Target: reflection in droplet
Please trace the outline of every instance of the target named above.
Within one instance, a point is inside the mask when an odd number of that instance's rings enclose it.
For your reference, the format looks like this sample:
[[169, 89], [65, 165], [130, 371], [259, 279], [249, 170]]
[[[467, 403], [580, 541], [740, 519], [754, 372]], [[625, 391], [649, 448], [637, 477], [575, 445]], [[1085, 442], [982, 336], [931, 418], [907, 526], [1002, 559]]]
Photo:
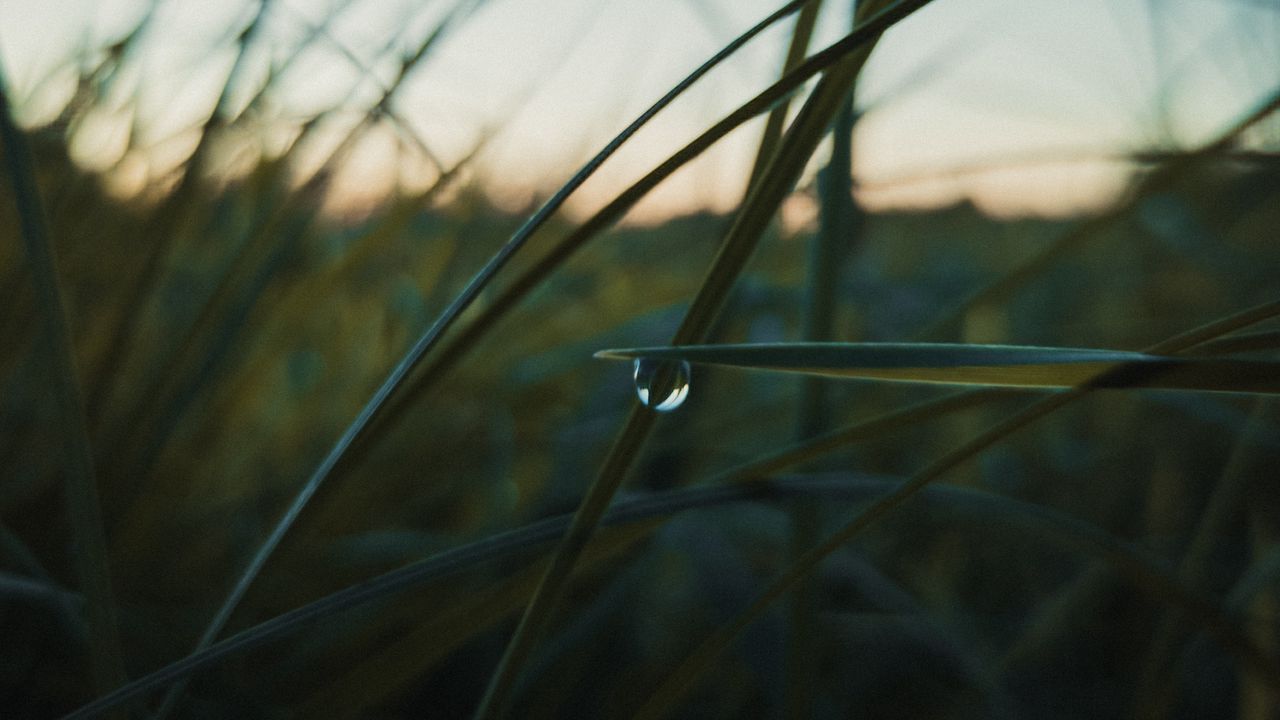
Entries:
[[[691, 371], [689, 363], [685, 361], [662, 361], [646, 358], [637, 358], [633, 364], [633, 377], [638, 398], [646, 406], [658, 412], [669, 412], [679, 407], [685, 400], [688, 394]], [[665, 384], [664, 388], [657, 387], [660, 383]]]

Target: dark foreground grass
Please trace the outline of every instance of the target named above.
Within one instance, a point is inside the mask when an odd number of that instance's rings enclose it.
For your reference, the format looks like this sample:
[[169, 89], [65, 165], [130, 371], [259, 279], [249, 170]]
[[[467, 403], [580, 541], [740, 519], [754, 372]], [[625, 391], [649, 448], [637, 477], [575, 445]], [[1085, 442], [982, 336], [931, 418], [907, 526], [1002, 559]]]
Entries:
[[[325, 24], [307, 26], [245, 103], [239, 89], [254, 53], [272, 45], [273, 3], [258, 4], [230, 41], [236, 60], [187, 161], [149, 196], [120, 201], [67, 159], [68, 142], [129, 69], [141, 29], [84, 62], [80, 91], [47, 127], [19, 129], [3, 95], [4, 202], [0, 204], [0, 609], [0, 701], [9, 717], [96, 717], [122, 711], [155, 716], [510, 717], [1267, 717], [1277, 704], [1280, 501], [1269, 479], [1280, 445], [1273, 408], [1280, 179], [1269, 134], [1280, 99], [1274, 92], [1196, 149], [1135, 153], [1134, 185], [1110, 210], [1081, 220], [993, 220], [964, 205], [931, 212], [862, 214], [851, 202], [852, 88], [885, 29], [906, 34], [923, 2], [861, 2], [851, 34], [805, 57], [819, 1], [782, 5], [660, 98], [536, 209], [512, 216], [465, 182], [474, 154], [357, 220], [337, 221], [320, 210], [362, 138], [387, 129], [411, 135], [396, 98], [479, 4], [452, 4], [419, 39], [390, 38], [383, 51], [396, 68], [366, 112], [334, 136], [335, 111], [306, 120], [292, 141], [232, 179], [216, 173], [226, 147], [269, 112], [279, 76], [313, 43], [343, 44]], [[639, 128], [760, 33], [794, 15], [789, 55], [773, 81], [579, 224], [565, 219], [561, 205]], [[656, 186], [747, 121], [765, 116], [758, 158], [737, 213], [679, 219], [654, 228], [613, 227]], [[628, 372], [595, 352], [695, 360], [689, 400], [661, 415], [634, 401]], [[780, 227], [779, 206], [800, 194], [822, 207], [818, 228]], [[407, 138], [405, 146], [428, 156], [432, 138]], [[815, 163], [826, 167], [816, 189], [803, 180]], [[959, 394], [918, 380], [978, 386]], [[796, 587], [804, 590], [787, 611], [776, 603]]]

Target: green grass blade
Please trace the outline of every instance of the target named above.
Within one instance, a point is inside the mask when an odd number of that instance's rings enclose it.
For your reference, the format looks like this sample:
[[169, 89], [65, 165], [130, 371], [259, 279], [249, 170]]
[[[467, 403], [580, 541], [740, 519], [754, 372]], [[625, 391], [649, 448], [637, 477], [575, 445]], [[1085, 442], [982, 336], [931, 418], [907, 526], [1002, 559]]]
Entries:
[[1197, 354], [1208, 355], [1215, 355], [1254, 352], [1264, 350], [1274, 350], [1280, 347], [1280, 331], [1260, 331], [1262, 332], [1247, 333], [1223, 338], [1202, 344], [1197, 349]]
[[[212, 111], [201, 127], [199, 136], [177, 187], [166, 197], [141, 234], [152, 246], [115, 319], [110, 334], [112, 342], [88, 375], [89, 396], [87, 406], [95, 431], [105, 415], [103, 409], [115, 388], [118, 372], [138, 342], [147, 303], [154, 296], [163, 272], [175, 250], [177, 234], [201, 200], [199, 189], [209, 153], [219, 129], [225, 125], [235, 85], [250, 58], [250, 46], [266, 21], [271, 0], [263, 0], [252, 18], [236, 39], [237, 51]], [[143, 21], [149, 22], [150, 14]]]
[[[450, 550], [344, 590], [243, 631], [158, 670], [77, 711], [73, 717], [94, 717], [147, 691], [186, 677], [229, 656], [278, 639], [310, 623], [340, 612], [493, 560], [517, 557], [521, 552], [561, 536], [572, 516], [566, 515], [535, 523]], [[953, 394], [894, 411], [846, 427], [732, 469], [712, 479], [707, 486], [646, 497], [621, 500], [612, 506], [602, 520], [602, 525], [647, 521], [686, 509], [715, 506], [722, 502], [771, 498], [776, 489], [773, 483], [759, 482], [769, 476], [852, 443], [873, 439], [966, 409], [1020, 395], [1016, 392], [1004, 390], [980, 390]]]
[[[522, 610], [535, 589], [545, 567], [545, 554], [539, 561], [528, 564], [502, 580], [480, 588], [463, 603], [455, 604], [415, 625], [411, 632], [370, 656], [363, 656], [347, 676], [330, 685], [300, 708], [299, 715], [305, 717], [363, 717], [381, 704], [388, 694], [402, 690], [423, 672], [495, 625]], [[639, 518], [618, 527], [599, 543], [593, 545], [583, 560], [583, 570], [600, 567], [647, 539], [670, 515], [660, 515], [653, 519]], [[669, 506], [676, 514], [682, 510]]]
[[[167, 371], [155, 374], [120, 427], [134, 436], [120, 443], [132, 451], [124, 453], [122, 477], [135, 484], [145, 476], [155, 455], [163, 448], [166, 434], [177, 424], [177, 418], [200, 389], [206, 386], [244, 324], [244, 319], [292, 246], [308, 229], [325, 196], [331, 178], [378, 116], [370, 113], [345, 134], [306, 183], [262, 216], [195, 320], [163, 364]], [[420, 44], [402, 60], [396, 80], [383, 90], [374, 106], [389, 106], [407, 76], [443, 38], [469, 0], [458, 2]], [[421, 199], [424, 203], [450, 183], [474, 154], [474, 149], [451, 169], [445, 170]], [[353, 56], [350, 61], [367, 77], [374, 72]], [[326, 24], [333, 19], [330, 14], [313, 32], [328, 38]], [[249, 102], [249, 106], [266, 96], [266, 83]], [[298, 50], [284, 60], [283, 69], [302, 53]], [[224, 101], [220, 101], [218, 113], [229, 113]], [[317, 126], [308, 125], [304, 133]]]
[[1280, 393], [1280, 362], [1175, 357], [1111, 350], [995, 345], [863, 343], [790, 343], [780, 344], [682, 346], [603, 351], [596, 356], [611, 359], [645, 358], [683, 360], [694, 363], [821, 376], [904, 382], [1063, 389], [1086, 384], [1100, 388], [1146, 388], [1269, 394]]
[[[856, 88], [851, 87], [833, 122], [831, 158], [817, 176], [819, 203], [819, 229], [809, 241], [801, 336], [803, 341], [828, 341], [836, 339], [836, 310], [841, 267], [850, 246], [856, 239], [857, 210], [852, 199], [852, 140], [854, 123], [853, 96]], [[786, 653], [783, 685], [785, 717], [797, 720], [812, 717], [816, 681], [822, 661], [817, 620], [819, 603], [816, 584], [810, 579], [799, 586], [793, 594], [788, 608]], [[831, 413], [830, 401], [825, 378], [807, 377], [802, 384], [797, 402], [796, 438], [802, 441], [811, 439], [828, 429]], [[819, 541], [820, 509], [817, 503], [803, 502], [794, 505], [789, 518], [790, 532], [788, 552], [794, 559]]]
[[[446, 374], [523, 299], [591, 240], [617, 221], [665, 179], [703, 153], [715, 143], [738, 127], [783, 101], [818, 70], [805, 73], [792, 73], [772, 85], [716, 123], [617, 196], [556, 245], [545, 255], [502, 290], [501, 294], [418, 371], [407, 387], [393, 399], [376, 421], [379, 426], [393, 424], [411, 404], [427, 392]], [[748, 32], [753, 33], [806, 5], [805, 1], [788, 4]], [[352, 452], [363, 450], [363, 442], [358, 441]]]
[[[730, 623], [705, 640], [668, 678], [654, 693], [638, 716], [651, 719], [664, 716], [710, 672], [720, 657], [746, 628], [758, 619], [801, 580], [814, 571], [823, 560], [876, 521], [898, 508], [943, 475], [1021, 429], [1088, 394], [1092, 388], [1081, 387], [1042, 399], [997, 423], [974, 438], [932, 462], [891, 491], [884, 494], [821, 544], [815, 547], [794, 563]], [[1280, 301], [1263, 304], [1178, 335], [1147, 349], [1149, 353], [1177, 353], [1254, 323], [1280, 315]], [[1220, 635], [1230, 634], [1231, 627], [1214, 627]], [[1264, 658], [1254, 658], [1259, 663], [1272, 662]]]
[[[500, 560], [506, 560], [539, 551], [558, 538], [572, 519], [563, 514], [455, 548], [334, 593], [228, 637], [203, 650], [146, 675], [68, 715], [67, 720], [98, 717], [121, 704], [243, 652], [283, 638], [339, 613]], [[603, 524], [610, 527], [654, 522], [685, 512], [744, 503], [776, 504], [787, 501], [821, 498], [859, 503], [877, 497], [895, 484], [892, 480], [861, 477], [769, 480], [703, 486], [620, 500], [606, 515]], [[923, 496], [926, 509], [968, 514], [980, 520], [996, 520], [1000, 526], [1024, 530], [1057, 545], [1124, 560], [1120, 568], [1130, 570], [1137, 579], [1166, 572], [1162, 565], [1135, 548], [1086, 523], [1054, 510], [976, 490], [940, 486], [928, 488]], [[1174, 585], [1172, 598], [1183, 606], [1194, 605], [1195, 594]]]
[[[826, 53], [840, 59], [818, 83], [792, 124], [773, 160], [749, 194], [673, 340], [673, 345], [697, 342], [708, 332], [763, 232], [800, 175], [882, 31], [928, 2], [923, 1], [892, 3], [852, 33], [804, 63], [792, 76]], [[595, 481], [589, 487], [539, 587], [498, 664], [475, 715], [478, 720], [504, 716], [519, 672], [527, 661], [549, 621], [556, 602], [566, 586], [578, 559], [656, 422], [652, 412], [636, 406], [629, 415]]]
[[[110, 710], [167, 684], [187, 677], [232, 656], [281, 638], [335, 614], [498, 560], [505, 560], [529, 554], [559, 538], [572, 521], [572, 515], [560, 515], [488, 537], [472, 543], [447, 550], [413, 564], [349, 587], [237, 633], [133, 681], [69, 714], [67, 720], [99, 717]], [[760, 482], [686, 489], [620, 501], [604, 516], [603, 524], [610, 526], [661, 519], [681, 511], [721, 506], [733, 502], [766, 501], [805, 495], [801, 489], [790, 489], [778, 483]]]
[[583, 184], [602, 163], [654, 116], [705, 74], [773, 22], [798, 9], [805, 0], [798, 0], [787, 5], [734, 41], [678, 84], [635, 120], [585, 165], [531, 217], [521, 227], [478, 273], [398, 363], [333, 446], [328, 454], [304, 484], [239, 578], [202, 637], [201, 643], [206, 644], [220, 633], [242, 598], [303, 510], [359, 437], [365, 432], [374, 418], [416, 365], [479, 295], [493, 277], [526, 242], [563, 204], [570, 194]]
[[[1257, 437], [1262, 431], [1269, 404], [1262, 398], [1254, 400], [1254, 407], [1236, 441], [1216, 482], [1177, 568], [1178, 580], [1190, 587], [1207, 587], [1215, 545], [1233, 522], [1241, 516], [1246, 498], [1250, 492], [1258, 489], [1257, 476], [1247, 471], [1253, 463]], [[1167, 716], [1177, 695], [1173, 674], [1180, 644], [1188, 634], [1187, 618], [1180, 613], [1167, 611], [1160, 616], [1148, 648], [1135, 695], [1135, 716], [1158, 718]]]
[[435, 354], [434, 358], [424, 365], [406, 390], [390, 403], [380, 422], [391, 423], [403, 413], [412, 402], [426, 393], [467, 355], [469, 351], [553, 272], [604, 230], [617, 221], [664, 180], [712, 146], [716, 142], [743, 124], [782, 102], [813, 76], [865, 41], [871, 30], [884, 28], [900, 19], [900, 15], [922, 6], [924, 2], [896, 3], [868, 22], [866, 28], [829, 46], [801, 64], [794, 70], [724, 117], [620, 194], [556, 245], [544, 256], [515, 280], [470, 324]]
[[1274, 592], [1276, 587], [1280, 582], [1280, 548], [1275, 548], [1257, 558], [1228, 594], [1227, 605], [1231, 613], [1238, 618], [1245, 619], [1250, 605], [1261, 593]]
[[[790, 105], [790, 95], [780, 101], [769, 113], [745, 191], [746, 196], [754, 186], [772, 158], [782, 137]], [[790, 73], [805, 59], [822, 4], [822, 0], [816, 0], [804, 6], [797, 18], [785, 59], [783, 77]]]
[[[215, 313], [219, 306], [233, 301], [220, 296], [237, 287], [238, 272], [233, 271], [191, 331], [192, 335], [183, 346], [189, 349], [204, 324], [212, 324], [214, 317], [222, 317], [224, 327], [230, 322], [230, 331], [222, 333], [223, 342], [211, 352], [196, 359], [202, 366], [185, 376], [189, 387], [177, 392], [163, 420], [170, 422], [182, 410], [226, 351], [243, 314], [252, 306], [275, 269], [276, 261], [287, 247], [287, 243], [280, 248], [268, 248], [268, 257], [248, 252], [240, 259], [246, 261], [238, 269], [241, 273], [252, 271], [257, 275], [249, 292], [233, 307], [222, 313]], [[309, 208], [313, 214], [319, 202], [308, 202], [326, 191], [331, 174], [360, 136], [377, 118], [377, 113], [370, 113], [351, 129], [301, 190], [290, 197], [292, 201], [272, 214], [258, 235], [264, 243], [280, 233], [279, 225], [302, 225], [292, 228], [291, 238], [299, 235], [311, 219], [301, 208]], [[197, 649], [208, 646], [222, 631], [250, 585], [328, 473], [317, 470], [252, 559], [198, 640]], [[417, 47], [402, 58], [396, 78], [382, 93], [374, 107], [387, 108], [412, 71], [446, 35], [459, 16], [475, 6], [473, 0], [459, 0]], [[166, 697], [156, 715], [156, 720], [166, 717], [178, 701], [185, 687], [179, 684]], [[363, 430], [361, 419], [368, 410], [376, 411], [381, 402], [376, 393], [347, 432]], [[143, 471], [158, 451], [158, 442], [152, 442], [144, 448], [139, 462]], [[378, 392], [394, 390], [399, 381], [395, 373], [403, 367], [402, 378], [409, 368], [402, 361]], [[344, 435], [326, 462], [340, 458]], [[438, 187], [451, 178], [443, 176], [437, 182]], [[158, 432], [167, 432], [168, 426], [163, 424]], [[303, 211], [301, 220], [292, 216]], [[303, 131], [316, 127], [310, 124]]]
[[1280, 301], [1270, 301], [1248, 308], [1232, 315], [1187, 331], [1145, 349], [1146, 354], [1176, 354], [1198, 349], [1223, 335], [1229, 334], [1258, 323], [1280, 316]]
[[1056, 265], [1059, 259], [1099, 235], [1101, 231], [1131, 214], [1143, 200], [1168, 189], [1179, 179], [1208, 159], [1215, 158], [1230, 147], [1244, 132], [1280, 109], [1280, 88], [1255, 109], [1225, 130], [1213, 140], [1190, 152], [1171, 156], [1159, 156], [1163, 163], [1120, 203], [1106, 212], [1083, 221], [1007, 274], [981, 288], [950, 308], [916, 335], [918, 339], [940, 338], [959, 325], [963, 317], [974, 307], [1002, 304], [1030, 281]]
[[0, 69], [0, 139], [21, 225], [20, 229], [35, 290], [50, 371], [53, 401], [57, 406], [63, 457], [64, 493], [73, 538], [77, 579], [88, 601], [87, 612], [93, 686], [100, 693], [120, 685], [125, 679], [100, 501], [78, 372], [46, 219], [33, 160], [26, 137], [16, 124], [11, 113], [5, 80]]
[[741, 482], [759, 479], [798, 465], [854, 443], [876, 438], [900, 430], [915, 427], [922, 423], [959, 411], [1021, 396], [1020, 392], [1001, 389], [987, 389], [955, 393], [886, 413], [874, 418], [835, 430], [734, 468], [715, 479], [720, 482]]

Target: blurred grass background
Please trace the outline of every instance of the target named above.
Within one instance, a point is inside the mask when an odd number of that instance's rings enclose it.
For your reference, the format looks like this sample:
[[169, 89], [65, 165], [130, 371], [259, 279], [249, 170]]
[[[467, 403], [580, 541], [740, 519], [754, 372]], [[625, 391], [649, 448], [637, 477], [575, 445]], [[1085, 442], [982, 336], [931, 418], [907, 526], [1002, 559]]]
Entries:
[[[369, 138], [397, 137], [395, 159], [422, 165], [431, 145], [396, 110], [398, 87], [478, 5], [464, 2], [440, 12], [416, 47], [391, 46], [371, 60], [390, 80], [358, 116], [339, 104], [305, 119], [283, 143], [263, 137], [277, 83], [274, 71], [246, 86], [238, 59], [179, 163], [123, 194], [120, 166], [88, 168], [69, 149], [102, 114], [122, 112], [116, 84], [130, 75], [139, 30], [72, 58], [76, 87], [52, 116], [23, 128], [48, 226], [95, 472], [124, 672], [133, 679], [186, 655], [298, 489], [401, 356], [533, 211], [487, 186], [469, 151], [359, 209], [335, 209]], [[796, 716], [785, 676], [798, 651], [809, 676], [802, 715], [820, 717], [1276, 717], [1278, 680], [1253, 673], [1237, 652], [1102, 556], [1062, 542], [1030, 506], [1066, 517], [1136, 551], [1218, 608], [1272, 662], [1280, 654], [1276, 576], [1280, 502], [1275, 486], [1280, 430], [1270, 402], [1249, 396], [1141, 391], [1096, 394], [1002, 443], [947, 477], [951, 485], [889, 517], [831, 557], [811, 580], [810, 630], [801, 649], [785, 650], [796, 625], [780, 608], [752, 627], [678, 711], [681, 717]], [[1146, 147], [1123, 156], [1131, 180], [1104, 208], [1069, 217], [995, 216], [966, 201], [928, 209], [848, 207], [832, 230], [829, 186], [847, 203], [850, 170], [819, 155], [789, 200], [787, 221], [770, 223], [710, 335], [721, 342], [801, 340], [814, 302], [823, 303], [833, 340], [923, 340], [1136, 349], [1276, 297], [1280, 287], [1280, 122], [1273, 48], [1250, 73], [1269, 81], [1262, 105], [1234, 107], [1221, 144]], [[712, 210], [610, 228], [561, 265], [443, 375], [406, 385], [395, 408], [318, 492], [232, 617], [233, 632], [425, 557], [576, 507], [634, 401], [628, 368], [591, 359], [599, 348], [664, 344], [676, 329], [732, 219]], [[810, 488], [810, 513], [793, 515], [788, 498], [719, 505], [601, 532], [516, 687], [514, 717], [630, 716], [700, 639], [734, 616], [791, 558], [792, 520], [803, 516], [820, 537], [844, 523], [861, 500], [829, 488], [893, 482], [1004, 417], [1025, 401], [1013, 394], [821, 455], [784, 477]], [[546, 557], [512, 550], [506, 558], [383, 598], [199, 671], [173, 709], [178, 717], [457, 717], [473, 712]], [[94, 653], [64, 480], [68, 423], [55, 399], [57, 366], [43, 332], [38, 273], [25, 256], [13, 170], [0, 199], [0, 699], [4, 717], [59, 717], [105, 692], [90, 670]], [[825, 381], [817, 426], [798, 379], [696, 367], [689, 402], [661, 419], [633, 468], [624, 494], [663, 492], [702, 483], [807, 436], [943, 395], [930, 386]], [[343, 43], [315, 23], [298, 45], [261, 33], [265, 2], [224, 43], [234, 59], [268, 52], [277, 71], [313, 42]], [[555, 216], [480, 299], [481, 308], [580, 223], [566, 212]], [[838, 260], [829, 289], [814, 301], [810, 253], [823, 241]], [[1245, 356], [1275, 357], [1263, 335]]]

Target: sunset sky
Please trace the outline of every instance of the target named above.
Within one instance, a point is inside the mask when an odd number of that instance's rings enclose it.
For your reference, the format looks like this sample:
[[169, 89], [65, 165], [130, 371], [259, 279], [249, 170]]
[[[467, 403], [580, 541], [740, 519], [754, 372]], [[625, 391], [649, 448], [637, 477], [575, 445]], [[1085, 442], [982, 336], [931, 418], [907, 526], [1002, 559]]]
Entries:
[[[865, 72], [856, 97], [864, 116], [855, 139], [856, 173], [868, 205], [934, 205], [969, 196], [991, 213], [1063, 214], [1104, 205], [1123, 185], [1127, 166], [1112, 157], [1137, 150], [1185, 147], [1204, 141], [1268, 97], [1280, 83], [1280, 3], [1250, 0], [938, 0], [887, 34]], [[459, 17], [442, 44], [412, 75], [393, 106], [445, 166], [462, 157], [488, 132], [476, 171], [493, 193], [517, 206], [554, 189], [585, 159], [698, 63], [776, 7], [782, 0], [487, 0]], [[333, 107], [332, 126], [354, 123], [395, 73], [395, 54], [420, 42], [455, 3], [400, 0], [274, 0], [261, 42], [250, 55], [239, 94], [241, 101], [315, 25], [330, 17], [328, 31], [278, 80], [270, 108], [280, 129]], [[118, 107], [135, 97], [142, 153], [122, 165], [138, 173], [190, 151], [191, 130], [208, 114], [232, 64], [235, 35], [253, 13], [254, 3], [162, 0], [133, 70], [116, 84]], [[66, 98], [73, 75], [66, 63], [79, 50], [109, 43], [134, 25], [147, 3], [136, 0], [3, 0], [0, 4], [0, 56], [26, 122], [37, 122]], [[703, 80], [629, 144], [582, 191], [573, 208], [580, 214], [599, 205], [775, 78], [791, 27], [784, 21]], [[705, 207], [724, 210], [739, 199], [760, 123], [742, 129], [659, 189], [633, 216], [651, 219]], [[385, 190], [399, 177], [411, 183], [430, 179], [430, 163], [398, 152], [389, 132], [369, 138], [348, 171], [342, 195], [354, 204]], [[123, 148], [125, 121], [106, 113], [77, 137], [75, 155], [88, 165], [114, 164]], [[832, 42], [848, 28], [848, 4], [828, 1], [813, 50]]]

